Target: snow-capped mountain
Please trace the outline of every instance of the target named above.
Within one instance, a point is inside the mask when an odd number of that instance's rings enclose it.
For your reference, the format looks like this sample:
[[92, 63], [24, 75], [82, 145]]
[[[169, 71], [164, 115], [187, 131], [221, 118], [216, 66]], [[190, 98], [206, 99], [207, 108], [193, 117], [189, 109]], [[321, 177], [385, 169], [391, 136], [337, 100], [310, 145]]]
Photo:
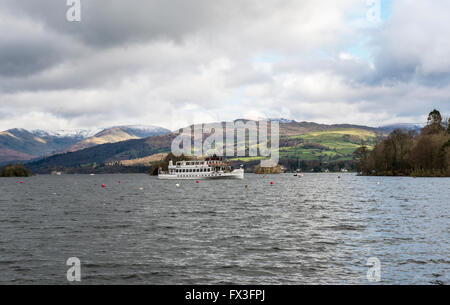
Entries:
[[108, 128], [101, 131], [92, 136], [88, 137], [68, 148], [65, 150], [71, 152], [80, 150], [103, 144], [120, 142], [129, 140], [147, 138], [147, 137], [156, 136], [164, 134], [171, 132], [164, 128], [159, 127], [155, 126], [131, 125], [127, 125], [125, 126], [117, 126]]
[[97, 129], [48, 130], [37, 130], [29, 131], [18, 128], [0, 132], [0, 164], [17, 161], [25, 161], [62, 152], [75, 151], [102, 144], [113, 143], [134, 139], [139, 139], [169, 133], [169, 130], [156, 126], [132, 125]]
[[406, 131], [410, 130], [414, 130], [418, 131], [424, 127], [424, 124], [412, 123], [397, 123], [399, 124], [394, 124], [386, 125], [379, 127], [381, 129], [388, 133], [389, 133], [396, 129], [406, 130]]
[[127, 132], [140, 138], [144, 138], [163, 134], [170, 132], [170, 130], [161, 127], [150, 125], [128, 125], [124, 126], [117, 126], [112, 128], [119, 128]]
[[102, 131], [102, 129], [61, 129], [59, 130], [33, 130], [32, 133], [40, 137], [71, 137], [83, 139], [89, 137], [93, 136], [98, 133]]
[[81, 140], [81, 137], [72, 136], [55, 136], [43, 131], [34, 132], [30, 132], [24, 129], [20, 129], [16, 128], [1, 132], [0, 133], [0, 164], [2, 163], [16, 161], [23, 161], [49, 155], [69, 146], [73, 145]]

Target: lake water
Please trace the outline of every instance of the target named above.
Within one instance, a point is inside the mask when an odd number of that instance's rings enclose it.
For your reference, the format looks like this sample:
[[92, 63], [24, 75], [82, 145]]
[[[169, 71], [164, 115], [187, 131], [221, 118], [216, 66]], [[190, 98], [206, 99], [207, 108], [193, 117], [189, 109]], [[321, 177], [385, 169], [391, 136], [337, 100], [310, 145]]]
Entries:
[[381, 284], [450, 284], [450, 179], [359, 177], [349, 174], [313, 174], [298, 178], [290, 174], [267, 176], [247, 175], [244, 181], [161, 181], [146, 175], [40, 176], [21, 179], [0, 178], [0, 284], [68, 284], [66, 259], [73, 257], [81, 259], [82, 284], [367, 284], [368, 258], [375, 257], [381, 262]]

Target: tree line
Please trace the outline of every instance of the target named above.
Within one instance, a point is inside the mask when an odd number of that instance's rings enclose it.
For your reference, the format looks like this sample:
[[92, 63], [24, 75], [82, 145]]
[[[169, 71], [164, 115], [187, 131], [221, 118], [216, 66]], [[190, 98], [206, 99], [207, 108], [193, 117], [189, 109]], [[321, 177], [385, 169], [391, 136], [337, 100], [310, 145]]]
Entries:
[[25, 168], [23, 164], [18, 164], [14, 165], [10, 164], [10, 165], [5, 166], [0, 169], [0, 177], [28, 177], [32, 175], [31, 171]]
[[412, 176], [435, 177], [450, 177], [450, 119], [444, 120], [438, 110], [434, 110], [429, 114], [426, 126], [419, 131], [404, 131], [400, 129], [395, 130], [385, 139], [377, 143], [371, 152], [364, 144], [354, 152], [353, 157], [356, 163], [355, 166], [357, 171], [364, 175], [391, 176]]

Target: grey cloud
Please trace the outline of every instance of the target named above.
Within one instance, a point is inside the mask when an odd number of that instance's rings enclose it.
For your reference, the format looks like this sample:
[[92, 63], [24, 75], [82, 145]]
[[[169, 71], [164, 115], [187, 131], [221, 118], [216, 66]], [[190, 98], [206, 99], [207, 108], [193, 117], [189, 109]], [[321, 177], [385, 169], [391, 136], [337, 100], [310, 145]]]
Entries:
[[9, 45], [0, 49], [0, 62], [3, 62], [0, 66], [0, 75], [12, 77], [25, 76], [35, 73], [54, 64], [59, 61], [62, 54], [54, 49], [50, 49], [43, 45], [24, 44], [18, 43], [19, 44]]
[[[347, 11], [362, 4], [360, 15], [364, 15], [364, 1], [357, 0], [327, 1], [259, 1], [191, 0], [156, 1], [82, 0], [82, 23], [66, 22], [67, 1], [55, 0], [27, 1], [2, 0], [0, 4], [0, 17], [5, 16], [8, 29], [0, 34], [0, 107], [13, 118], [0, 120], [0, 126], [20, 122], [21, 114], [29, 114], [31, 118], [42, 118], [37, 124], [65, 124], [80, 127], [95, 125], [144, 124], [161, 124], [172, 129], [203, 120], [229, 120], [247, 115], [288, 116], [295, 119], [373, 124], [379, 121], [401, 118], [416, 118], [433, 108], [439, 108], [445, 113], [450, 113], [449, 73], [448, 46], [442, 37], [432, 35], [437, 28], [450, 36], [450, 27], [438, 11], [448, 6], [445, 1], [429, 0], [431, 4], [417, 3], [408, 7], [405, 0], [399, 0], [390, 20], [379, 28], [361, 29], [349, 26], [345, 18]], [[373, 55], [373, 68], [366, 59], [342, 59], [338, 56], [362, 37], [369, 37], [368, 51]], [[258, 62], [258, 56], [272, 53], [280, 57], [272, 62]], [[416, 37], [409, 27], [415, 23], [424, 31]], [[327, 56], [316, 56], [316, 52], [325, 49]], [[406, 6], [409, 12], [401, 13]]]
[[167, 39], [177, 41], [182, 41], [185, 35], [194, 33], [198, 31], [225, 25], [231, 21], [236, 22], [240, 17], [249, 18], [253, 15], [259, 18], [268, 11], [254, 1], [241, 2], [238, 6], [231, 1], [219, 0], [212, 1], [206, 0], [191, 0], [151, 1], [129, 0], [125, 2], [120, 0], [97, 0], [81, 1], [82, 7], [82, 22], [68, 23], [66, 19], [67, 8], [65, 1], [55, 0], [26, 1], [5, 0], [6, 6], [11, 12], [26, 14], [30, 17], [44, 23], [47, 27], [65, 34], [78, 36], [84, 43], [98, 47], [109, 47], [126, 43], [132, 43], [152, 40]]
[[79, 51], [79, 47], [72, 45], [74, 42], [70, 37], [59, 35], [53, 31], [44, 30], [39, 24], [32, 20], [13, 15], [9, 12], [2, 10], [0, 5], [0, 26], [2, 30], [0, 34], [0, 76], [15, 78], [26, 77], [58, 64], [62, 61], [64, 57], [75, 55]]
[[[212, 59], [212, 52], [217, 57], [224, 56], [238, 61], [247, 60], [265, 48], [289, 51], [293, 45], [296, 52], [300, 49], [308, 49], [317, 44], [323, 43], [320, 37], [328, 38], [343, 30], [339, 18], [333, 21], [337, 26], [324, 29], [317, 35], [299, 20], [314, 21], [311, 12], [326, 16], [322, 9], [325, 5], [317, 5], [315, 1], [264, 1], [250, 0], [237, 3], [225, 0], [200, 0], [146, 1], [132, 0], [125, 2], [118, 0], [82, 0], [82, 21], [70, 23], [65, 19], [67, 9], [66, 2], [58, 0], [25, 1], [4, 0], [0, 5], [0, 12], [16, 17], [10, 32], [21, 40], [6, 39], [0, 42], [3, 52], [0, 56], [2, 62], [0, 90], [9, 92], [25, 90], [60, 90], [100, 86], [146, 68], [170, 75], [175, 65], [175, 74], [185, 68], [192, 69], [197, 67]], [[173, 43], [181, 50], [189, 50], [192, 44], [198, 44], [197, 54], [191, 56], [177, 55], [189, 63], [180, 62], [173, 54], [151, 52], [147, 55], [155, 60], [148, 59], [139, 54], [137, 58], [134, 52], [139, 45], [147, 46], [156, 45], [161, 43]], [[43, 30], [28, 34], [19, 30], [21, 23], [30, 23]], [[331, 16], [336, 19], [336, 9]], [[90, 59], [98, 58], [98, 64]], [[122, 54], [114, 49], [123, 49]], [[27, 76], [27, 78], [18, 78], [14, 76]], [[326, 1], [334, 9], [331, 1]], [[306, 43], [301, 39], [312, 40]], [[130, 58], [124, 56], [125, 51]]]

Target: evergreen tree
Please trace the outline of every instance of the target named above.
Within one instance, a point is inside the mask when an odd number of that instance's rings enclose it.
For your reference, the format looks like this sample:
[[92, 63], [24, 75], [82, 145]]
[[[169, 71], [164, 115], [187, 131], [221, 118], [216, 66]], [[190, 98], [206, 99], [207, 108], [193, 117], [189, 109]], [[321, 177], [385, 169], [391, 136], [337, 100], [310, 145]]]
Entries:
[[429, 134], [436, 134], [441, 132], [445, 130], [443, 126], [443, 120], [441, 115], [439, 111], [435, 109], [433, 111], [429, 113], [427, 121], [427, 125], [422, 129], [422, 133]]

